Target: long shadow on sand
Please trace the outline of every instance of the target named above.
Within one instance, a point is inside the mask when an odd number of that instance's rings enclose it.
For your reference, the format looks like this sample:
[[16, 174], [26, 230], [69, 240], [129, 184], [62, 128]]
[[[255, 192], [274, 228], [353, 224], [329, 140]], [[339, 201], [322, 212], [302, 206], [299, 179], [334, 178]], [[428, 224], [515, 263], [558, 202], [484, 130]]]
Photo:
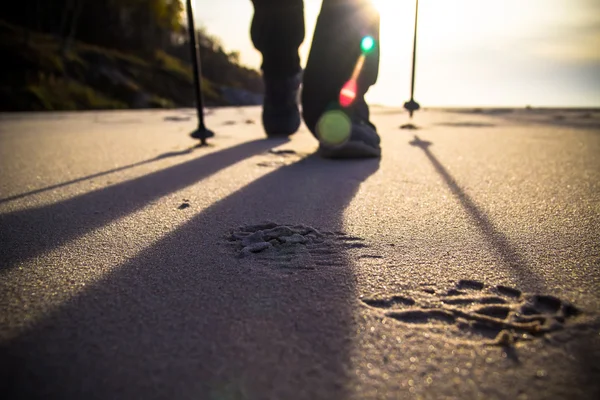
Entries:
[[292, 165], [280, 168], [216, 203], [112, 273], [87, 288], [19, 337], [2, 346], [6, 387], [2, 392], [32, 398], [100, 398], [289, 399], [348, 399], [349, 362], [355, 329], [351, 310], [356, 299], [355, 282], [348, 257], [342, 249], [331, 266], [321, 264], [314, 270], [271, 267], [251, 258], [237, 258], [226, 237], [236, 226], [270, 220], [283, 224], [304, 224], [331, 231], [343, 230], [343, 213], [363, 181], [379, 168], [378, 160], [334, 162], [311, 156]]
[[216, 152], [134, 179], [100, 189], [53, 204], [0, 215], [0, 269], [9, 269], [21, 262], [52, 250], [93, 230], [140, 209], [152, 201], [193, 184], [231, 165], [283, 143], [287, 140], [268, 140], [264, 139], [248, 142]]
[[108, 170], [92, 174], [86, 176], [52, 185], [38, 189], [26, 192], [0, 199], [0, 204], [49, 191], [59, 189], [70, 185], [108, 175], [154, 162], [173, 157], [190, 154], [194, 149], [196, 147], [191, 147], [183, 150], [164, 153], [150, 159], [144, 160]]
[[[477, 205], [469, 195], [465, 193], [455, 179], [428, 148], [434, 143], [421, 139], [415, 135], [411, 145], [421, 148], [438, 173], [443, 179], [451, 191], [459, 200], [473, 222], [488, 241], [495, 249], [503, 261], [504, 266], [509, 268], [509, 271], [515, 275], [519, 282], [526, 283], [534, 290], [541, 293], [547, 292], [545, 283], [531, 270], [526, 261], [513, 246], [505, 235], [497, 229], [487, 215]], [[571, 382], [568, 384], [586, 388], [590, 398], [598, 398], [600, 387], [596, 384], [599, 370], [597, 358], [598, 347], [590, 336], [580, 336], [572, 335], [568, 349], [572, 356], [579, 360], [579, 372], [575, 374], [578, 383]], [[512, 360], [519, 362], [518, 349], [509, 347], [504, 349]]]
[[510, 271], [517, 277], [520, 282], [527, 282], [538, 291], [544, 289], [544, 285], [536, 275], [529, 268], [527, 262], [512, 245], [507, 237], [495, 227], [493, 223], [486, 214], [482, 211], [468, 194], [464, 192], [455, 179], [446, 169], [429, 149], [432, 143], [421, 139], [416, 134], [410, 144], [421, 149], [432, 164], [436, 171], [443, 179], [452, 193], [455, 195], [475, 225], [500, 256], [505, 266], [510, 268]]

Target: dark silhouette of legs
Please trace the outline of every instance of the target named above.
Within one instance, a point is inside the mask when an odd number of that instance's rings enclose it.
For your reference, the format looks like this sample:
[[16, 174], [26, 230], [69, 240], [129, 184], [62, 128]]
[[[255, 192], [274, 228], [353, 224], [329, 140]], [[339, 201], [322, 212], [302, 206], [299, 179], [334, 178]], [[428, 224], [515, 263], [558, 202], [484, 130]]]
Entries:
[[262, 69], [265, 76], [287, 78], [299, 73], [301, 69], [298, 49], [305, 37], [303, 0], [252, 0], [255, 10], [251, 27], [251, 37], [254, 45], [263, 55]]
[[291, 135], [299, 129], [301, 122], [300, 112], [298, 106], [298, 92], [300, 85], [300, 73], [301, 69], [298, 49], [304, 38], [304, 25], [303, 4], [302, 0], [253, 0], [255, 12], [251, 28], [251, 35], [254, 45], [263, 55], [262, 69], [264, 73], [265, 95], [263, 105], [262, 123], [266, 133], [271, 137]]
[[[310, 128], [330, 103], [336, 103], [341, 89], [350, 76], [361, 53], [360, 42], [364, 36], [369, 35], [379, 40], [379, 16], [369, 0], [324, 0], [316, 27], [309, 58], [304, 75], [303, 101], [304, 115]], [[251, 28], [251, 35], [254, 45], [263, 55], [262, 71], [266, 77], [290, 77], [301, 71], [298, 49], [304, 38], [305, 33], [303, 5], [303, 0], [253, 0], [255, 11]], [[379, 61], [379, 46], [366, 57], [365, 65], [358, 81], [358, 89], [357, 98], [361, 99], [368, 89], [377, 80]], [[357, 108], [364, 106], [357, 101]]]
[[[350, 78], [361, 54], [360, 44], [363, 37], [370, 35], [379, 43], [379, 16], [369, 0], [324, 0], [316, 25], [310, 53], [304, 73], [304, 82], [302, 94], [303, 117], [310, 130], [315, 133], [317, 123], [322, 114], [330, 108], [339, 108], [338, 101], [341, 89]], [[377, 80], [379, 61], [379, 44], [374, 50], [366, 55], [365, 63], [357, 81], [356, 102], [346, 111], [352, 119], [357, 116], [364, 120], [368, 120], [368, 108], [364, 100], [364, 94]]]

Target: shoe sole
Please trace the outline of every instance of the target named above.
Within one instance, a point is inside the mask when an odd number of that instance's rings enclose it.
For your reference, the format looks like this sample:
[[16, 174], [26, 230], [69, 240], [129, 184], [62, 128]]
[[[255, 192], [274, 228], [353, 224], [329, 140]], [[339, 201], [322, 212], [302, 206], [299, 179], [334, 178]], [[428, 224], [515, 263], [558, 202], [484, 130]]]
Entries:
[[340, 147], [331, 148], [320, 146], [319, 151], [319, 155], [324, 158], [335, 159], [348, 159], [371, 158], [376, 158], [381, 157], [381, 148], [370, 146], [361, 141], [350, 141]]

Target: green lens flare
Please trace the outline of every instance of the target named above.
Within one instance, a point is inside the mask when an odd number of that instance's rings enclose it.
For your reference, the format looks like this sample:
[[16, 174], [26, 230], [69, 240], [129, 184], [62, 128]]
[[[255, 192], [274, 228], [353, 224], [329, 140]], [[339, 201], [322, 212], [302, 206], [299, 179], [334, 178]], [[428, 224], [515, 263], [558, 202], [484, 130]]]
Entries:
[[337, 110], [332, 110], [324, 113], [319, 120], [316, 128], [319, 139], [323, 144], [330, 146], [341, 146], [349, 140], [351, 131], [351, 122], [348, 116], [343, 111]]
[[361, 48], [364, 53], [367, 53], [373, 50], [375, 46], [375, 41], [372, 36], [367, 36], [362, 39], [361, 44]]

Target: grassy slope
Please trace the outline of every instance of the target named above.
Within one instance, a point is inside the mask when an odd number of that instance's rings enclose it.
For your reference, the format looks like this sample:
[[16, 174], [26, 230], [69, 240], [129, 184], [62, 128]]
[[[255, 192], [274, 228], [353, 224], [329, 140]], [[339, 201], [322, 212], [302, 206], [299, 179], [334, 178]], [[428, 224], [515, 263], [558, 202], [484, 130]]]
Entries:
[[[190, 66], [163, 52], [157, 51], [153, 60], [146, 60], [112, 50], [75, 42], [67, 55], [61, 55], [59, 41], [52, 35], [33, 32], [27, 33], [20, 28], [0, 21], [0, 50], [3, 55], [3, 72], [0, 78], [0, 111], [105, 109], [192, 106], [194, 102], [193, 78]], [[203, 78], [203, 94], [208, 105], [227, 105], [216, 85]]]

